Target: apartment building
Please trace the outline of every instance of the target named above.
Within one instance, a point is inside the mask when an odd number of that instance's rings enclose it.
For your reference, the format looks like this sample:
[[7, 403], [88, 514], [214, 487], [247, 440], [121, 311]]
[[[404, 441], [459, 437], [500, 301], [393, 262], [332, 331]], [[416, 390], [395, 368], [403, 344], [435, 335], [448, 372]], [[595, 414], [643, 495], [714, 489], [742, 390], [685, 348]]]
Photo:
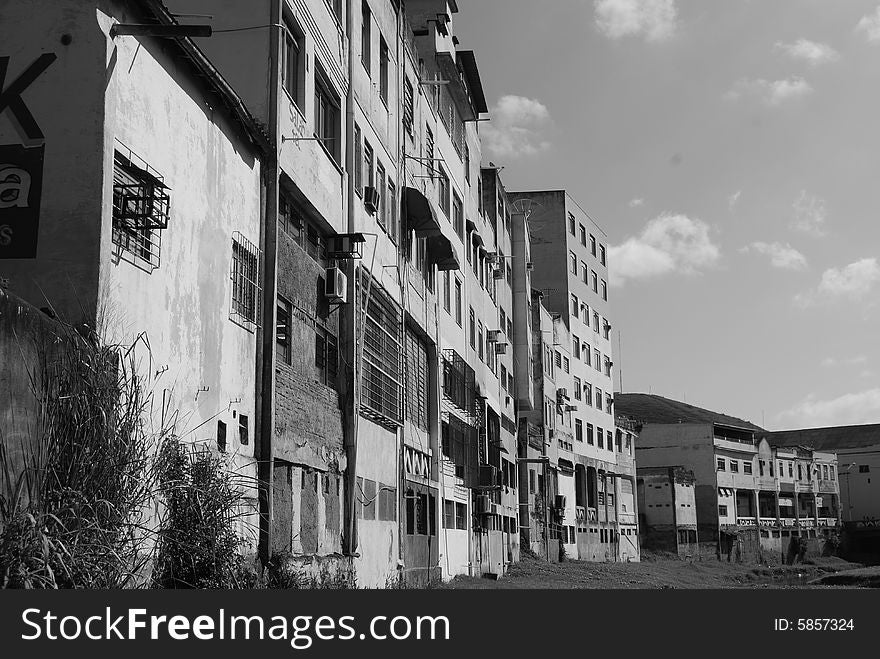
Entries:
[[682, 557], [694, 557], [699, 555], [695, 489], [695, 479], [692, 471], [681, 467], [638, 467], [637, 472], [638, 499], [642, 547], [646, 549], [675, 553]]
[[[566, 191], [510, 192], [514, 205], [528, 215], [531, 286], [543, 294], [543, 303], [549, 312], [558, 316], [566, 329], [571, 345], [567, 375], [571, 376], [571, 389], [563, 388], [558, 398], [566, 413], [570, 413], [573, 438], [570, 450], [574, 474], [574, 519], [563, 523], [567, 535], [574, 526], [574, 542], [568, 534], [564, 544], [576, 546], [576, 557], [589, 560], [615, 560], [619, 557], [620, 481], [629, 482], [624, 487], [631, 502], [635, 493], [635, 472], [628, 467], [624, 472], [619, 468], [613, 394], [613, 358], [608, 283], [607, 243], [605, 233]], [[637, 518], [631, 518], [632, 526], [636, 526]]]
[[824, 541], [836, 534], [839, 524], [839, 492], [836, 455], [803, 447], [779, 447], [771, 445], [762, 429], [747, 421], [658, 396], [646, 394], [618, 394], [618, 412], [643, 424], [637, 447], [639, 468], [682, 467], [694, 473], [698, 534], [701, 542], [713, 541], [722, 555], [751, 559], [790, 560], [799, 538], [812, 542], [813, 551], [820, 551]]
[[844, 539], [845, 551], [855, 559], [876, 556], [880, 551], [880, 487], [875, 476], [880, 470], [880, 425], [876, 424], [818, 428], [769, 432], [764, 435], [768, 442], [782, 450], [783, 446], [795, 452], [801, 447], [836, 455], [838, 464], [836, 472], [830, 464], [821, 466], [819, 485], [823, 493], [834, 494], [835, 488], [832, 481], [837, 481], [840, 497], [840, 518], [845, 530]]
[[[13, 0], [0, 4], [0, 69], [9, 102], [0, 116], [0, 160], [3, 164], [4, 203], [0, 205], [0, 224], [12, 239], [0, 249], [0, 275], [10, 292], [102, 341], [131, 347], [146, 392], [153, 402], [146, 422], [150, 428], [170, 427], [184, 440], [204, 443], [226, 458], [229, 468], [254, 481], [258, 414], [256, 371], [259, 355], [260, 266], [265, 217], [261, 208], [269, 147], [261, 125], [191, 39], [158, 37], [152, 26], [174, 24], [162, 3], [147, 1], [89, 3], [57, 0], [38, 3]], [[250, 490], [242, 530], [256, 553], [257, 489]]]

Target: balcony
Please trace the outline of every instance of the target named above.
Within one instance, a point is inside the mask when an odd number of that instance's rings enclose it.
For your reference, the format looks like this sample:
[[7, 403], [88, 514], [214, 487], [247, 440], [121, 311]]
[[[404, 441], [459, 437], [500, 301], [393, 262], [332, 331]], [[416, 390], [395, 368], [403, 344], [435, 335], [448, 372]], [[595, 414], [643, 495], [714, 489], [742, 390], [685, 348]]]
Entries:
[[839, 520], [835, 517], [820, 517], [818, 520], [819, 527], [829, 527], [831, 528], [839, 526]]
[[736, 519], [736, 524], [739, 526], [753, 527], [757, 525], [757, 521], [755, 517], [742, 517], [738, 516]]

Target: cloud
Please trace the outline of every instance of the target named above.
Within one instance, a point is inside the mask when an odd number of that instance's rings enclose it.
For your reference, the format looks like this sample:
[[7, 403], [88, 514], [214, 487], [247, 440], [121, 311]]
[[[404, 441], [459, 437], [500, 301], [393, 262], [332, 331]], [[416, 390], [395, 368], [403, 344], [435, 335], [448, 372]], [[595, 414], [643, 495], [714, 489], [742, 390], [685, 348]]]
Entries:
[[827, 214], [824, 200], [817, 196], [809, 194], [803, 189], [793, 204], [795, 216], [789, 226], [794, 229], [811, 235], [815, 237], [824, 237], [827, 233], [826, 224]]
[[795, 297], [795, 303], [802, 307], [807, 307], [822, 301], [832, 301], [836, 299], [845, 299], [858, 302], [865, 299], [880, 280], [880, 266], [876, 258], [865, 258], [840, 268], [830, 268], [823, 273], [816, 290]]
[[659, 42], [667, 40], [674, 35], [677, 25], [677, 9], [675, 0], [595, 0], [595, 20], [599, 31], [609, 38], [614, 39], [630, 36], [643, 36], [648, 42]]
[[803, 78], [798, 76], [780, 80], [770, 81], [763, 79], [749, 79], [745, 78], [738, 80], [724, 96], [726, 99], [734, 101], [748, 97], [759, 98], [765, 105], [776, 107], [787, 101], [793, 100], [804, 97], [813, 92], [813, 87]]
[[807, 262], [804, 255], [787, 243], [783, 244], [779, 242], [769, 243], [758, 241], [742, 248], [740, 251], [746, 253], [753, 251], [759, 254], [769, 256], [773, 267], [790, 270], [804, 270], [807, 266]]
[[868, 359], [867, 356], [862, 354], [853, 357], [840, 359], [832, 357], [827, 357], [820, 363], [824, 367], [835, 367], [841, 365], [861, 365], [867, 363]]
[[635, 198], [631, 200], [630, 200], [628, 204], [630, 208], [635, 208], [640, 207], [644, 205], [644, 199], [640, 198]]
[[640, 235], [628, 238], [622, 245], [609, 247], [609, 258], [612, 265], [610, 276], [613, 285], [622, 285], [628, 280], [646, 279], [676, 272], [684, 274], [694, 274], [717, 263], [720, 258], [720, 249], [711, 241], [708, 224], [698, 219], [692, 219], [684, 215], [664, 213], [648, 222]]
[[775, 51], [783, 53], [792, 59], [801, 60], [814, 67], [824, 63], [836, 61], [840, 58], [840, 54], [833, 48], [826, 44], [815, 42], [802, 38], [793, 43], [787, 44], [778, 41], [774, 47]]
[[778, 419], [784, 423], [788, 423], [800, 428], [863, 424], [880, 422], [880, 388], [874, 388], [863, 391], [845, 394], [835, 398], [823, 400], [812, 394], [789, 409], [779, 414]]
[[508, 158], [533, 155], [550, 148], [550, 143], [543, 136], [543, 131], [551, 122], [550, 114], [546, 106], [537, 100], [515, 95], [505, 95], [499, 99], [492, 111], [492, 121], [481, 128], [484, 145], [496, 155]]
[[866, 32], [867, 41], [880, 41], [880, 7], [879, 5], [873, 14], [863, 16], [856, 27], [856, 31]]
[[742, 192], [743, 191], [739, 190], [732, 194], [728, 198], [728, 203], [730, 211], [733, 212], [741, 196]]

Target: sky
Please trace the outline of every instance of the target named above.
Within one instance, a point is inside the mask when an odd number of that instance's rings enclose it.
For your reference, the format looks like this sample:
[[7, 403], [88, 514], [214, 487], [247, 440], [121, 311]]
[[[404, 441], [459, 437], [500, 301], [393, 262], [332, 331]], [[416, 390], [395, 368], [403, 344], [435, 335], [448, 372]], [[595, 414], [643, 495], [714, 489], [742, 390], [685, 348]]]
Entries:
[[481, 124], [485, 159], [502, 167], [507, 189], [566, 189], [607, 233], [612, 319], [623, 349], [615, 358], [625, 392], [650, 392], [747, 419], [771, 430], [880, 422], [880, 23], [879, 0], [574, 0], [459, 0], [453, 27], [463, 49], [474, 49], [493, 121]]

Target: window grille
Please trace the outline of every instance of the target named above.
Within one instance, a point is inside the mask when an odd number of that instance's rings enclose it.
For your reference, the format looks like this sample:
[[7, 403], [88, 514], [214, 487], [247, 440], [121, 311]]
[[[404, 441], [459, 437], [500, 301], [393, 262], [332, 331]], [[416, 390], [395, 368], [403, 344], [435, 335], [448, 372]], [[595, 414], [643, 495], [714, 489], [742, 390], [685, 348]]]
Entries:
[[364, 414], [381, 425], [391, 428], [399, 426], [402, 420], [402, 390], [401, 381], [402, 359], [402, 316], [400, 310], [375, 281], [370, 286], [370, 298], [366, 300], [367, 272], [361, 270], [362, 276], [359, 287], [360, 304], [362, 311], [366, 303], [366, 313], [362, 315], [365, 326], [362, 348], [361, 405]]
[[260, 326], [261, 288], [259, 282], [259, 275], [261, 268], [261, 253], [257, 247], [238, 232], [234, 232], [232, 242], [232, 250], [233, 254], [230, 278], [232, 282], [232, 306], [229, 318], [251, 332]]
[[475, 372], [454, 349], [446, 349], [443, 355], [443, 392], [445, 401], [465, 413], [470, 421], [476, 417], [476, 393]]
[[408, 78], [405, 78], [404, 82], [403, 99], [403, 125], [407, 134], [412, 135], [413, 133], [414, 115], [414, 90]]
[[118, 247], [119, 258], [126, 256], [131, 263], [150, 272], [160, 266], [161, 231], [167, 228], [169, 220], [170, 200], [167, 187], [160, 176], [153, 171], [146, 163], [137, 158], [130, 152], [126, 155], [117, 151], [114, 160], [114, 175], [112, 221], [112, 243]]
[[427, 348], [411, 329], [406, 329], [406, 416], [415, 425], [424, 430], [428, 430], [429, 383]]

